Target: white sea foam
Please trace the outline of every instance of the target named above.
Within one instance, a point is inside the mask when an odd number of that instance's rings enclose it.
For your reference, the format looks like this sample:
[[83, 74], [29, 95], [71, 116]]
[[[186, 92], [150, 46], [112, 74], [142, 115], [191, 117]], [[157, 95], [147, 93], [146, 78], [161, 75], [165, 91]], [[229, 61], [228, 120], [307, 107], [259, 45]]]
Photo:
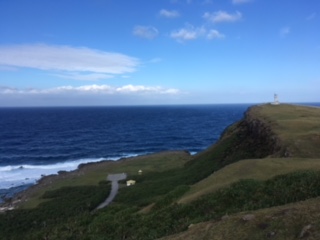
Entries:
[[[47, 165], [20, 165], [6, 166], [0, 167], [0, 189], [6, 189], [23, 185], [28, 184], [33, 184], [43, 176], [46, 175], [56, 174], [60, 171], [71, 171], [76, 169], [81, 164], [93, 162], [97, 162], [103, 160], [103, 158], [96, 158], [94, 159], [83, 159], [58, 163]], [[109, 159], [112, 160], [118, 160], [116, 159]]]
[[0, 189], [6, 189], [23, 185], [29, 184], [33, 184], [43, 176], [54, 174], [56, 174], [60, 171], [71, 171], [76, 169], [79, 165], [88, 163], [97, 162], [104, 160], [111, 160], [115, 161], [124, 158], [135, 157], [139, 154], [124, 154], [118, 157], [98, 158], [94, 158], [82, 159], [71, 161], [61, 162], [52, 164], [44, 165], [30, 165], [26, 164], [18, 165], [0, 166]]

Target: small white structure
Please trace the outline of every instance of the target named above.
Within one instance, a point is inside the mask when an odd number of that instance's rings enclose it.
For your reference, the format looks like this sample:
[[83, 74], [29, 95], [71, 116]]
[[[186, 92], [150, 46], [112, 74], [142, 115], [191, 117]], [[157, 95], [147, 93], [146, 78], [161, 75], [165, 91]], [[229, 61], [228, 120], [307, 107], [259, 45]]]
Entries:
[[279, 105], [279, 101], [278, 96], [277, 94], [274, 94], [274, 103], [273, 101], [272, 105]]
[[135, 185], [136, 181], [134, 180], [129, 180], [127, 181], [126, 182], [127, 186], [130, 186]]
[[142, 171], [141, 168], [138, 172], [139, 175], [142, 175]]

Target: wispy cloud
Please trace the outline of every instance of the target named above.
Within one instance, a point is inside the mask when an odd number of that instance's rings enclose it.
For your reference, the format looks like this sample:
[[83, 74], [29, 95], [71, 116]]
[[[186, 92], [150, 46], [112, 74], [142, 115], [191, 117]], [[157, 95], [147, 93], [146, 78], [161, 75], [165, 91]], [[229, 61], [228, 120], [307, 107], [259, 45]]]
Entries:
[[148, 39], [153, 39], [157, 37], [159, 32], [155, 27], [151, 26], [142, 26], [138, 25], [140, 26], [135, 26], [133, 30], [133, 34], [136, 36]]
[[1, 66], [0, 64], [0, 71], [16, 71], [19, 70], [15, 67], [9, 66]]
[[192, 4], [193, 2], [193, 0], [170, 0], [170, 3], [175, 4], [179, 3], [182, 4], [186, 4], [184, 3], [188, 4]]
[[204, 0], [202, 3], [202, 5], [212, 4], [214, 2], [211, 0]]
[[170, 10], [162, 9], [161, 11], [160, 9], [159, 15], [167, 18], [176, 18], [180, 16], [180, 13], [178, 11], [174, 10]]
[[214, 29], [211, 29], [207, 31], [206, 37], [209, 39], [218, 39], [226, 37], [224, 36], [226, 35], [222, 34], [218, 31]]
[[281, 28], [279, 32], [280, 36], [280, 37], [284, 38], [285, 37], [289, 34], [290, 34], [291, 30], [291, 28], [289, 27], [285, 27]]
[[205, 29], [201, 27], [202, 28], [195, 28], [194, 26], [190, 25], [186, 26], [188, 27], [182, 28], [180, 29], [172, 32], [170, 36], [175, 39], [179, 41], [188, 40], [194, 40], [205, 34]]
[[139, 59], [118, 53], [106, 52], [84, 47], [61, 46], [55, 45], [36, 44], [34, 45], [20, 45], [0, 46], [0, 68], [29, 68], [48, 71], [58, 71], [60, 75], [66, 77], [68, 76], [74, 79], [90, 80], [97, 79], [109, 78], [115, 75], [133, 72], [135, 71], [139, 64]]
[[114, 89], [117, 91], [115, 92], [124, 93], [139, 93], [164, 94], [176, 94], [180, 93], [180, 90], [171, 88], [167, 89], [159, 86], [153, 87], [138, 85], [137, 86], [131, 85], [127, 85], [125, 86]]
[[163, 94], [173, 95], [181, 93], [181, 91], [177, 89], [171, 88], [166, 88], [159, 86], [154, 86], [132, 85], [130, 84], [125, 86], [117, 87], [106, 85], [98, 85], [94, 84], [92, 85], [87, 85], [75, 87], [73, 86], [63, 86], [54, 88], [46, 89], [41, 89], [33, 88], [23, 89], [8, 87], [0, 87], [0, 94], [17, 94], [30, 95], [34, 95], [71, 94], [114, 94], [114, 95], [119, 94], [154, 94], [165, 95]]
[[242, 13], [238, 11], [237, 12], [232, 14], [233, 13], [228, 13], [224, 11], [219, 11], [211, 13], [208, 12], [204, 13], [203, 18], [210, 22], [215, 23], [230, 22], [234, 22], [238, 21], [242, 19]]
[[316, 13], [311, 13], [313, 14], [308, 15], [306, 19], [308, 21], [315, 19], [317, 15]]
[[254, 1], [252, 0], [232, 0], [232, 3], [236, 5], [238, 4], [242, 4]]
[[158, 63], [163, 61], [163, 59], [159, 58], [154, 58], [149, 61], [151, 63]]
[[189, 24], [185, 27], [180, 29], [172, 32], [170, 36], [179, 42], [181, 42], [198, 39], [199, 38], [205, 38], [210, 40], [215, 39], [224, 38], [225, 36], [218, 31], [214, 29], [208, 29], [202, 26], [203, 27], [195, 27], [192, 25]]

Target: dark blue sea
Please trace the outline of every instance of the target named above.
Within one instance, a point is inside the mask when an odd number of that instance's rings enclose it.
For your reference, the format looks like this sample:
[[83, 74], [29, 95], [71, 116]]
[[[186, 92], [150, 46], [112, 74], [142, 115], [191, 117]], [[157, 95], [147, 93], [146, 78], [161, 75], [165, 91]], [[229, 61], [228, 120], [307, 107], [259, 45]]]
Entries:
[[165, 106], [94, 107], [6, 108], [0, 108], [0, 196], [9, 195], [16, 191], [35, 183], [43, 175], [54, 174], [61, 170], [69, 171], [76, 169], [79, 164], [104, 160], [117, 160], [121, 158], [141, 155], [169, 150], [185, 150], [193, 154], [201, 151], [216, 142], [225, 128], [234, 122], [241, 119], [249, 104], [238, 104], [236, 105], [199, 105]]

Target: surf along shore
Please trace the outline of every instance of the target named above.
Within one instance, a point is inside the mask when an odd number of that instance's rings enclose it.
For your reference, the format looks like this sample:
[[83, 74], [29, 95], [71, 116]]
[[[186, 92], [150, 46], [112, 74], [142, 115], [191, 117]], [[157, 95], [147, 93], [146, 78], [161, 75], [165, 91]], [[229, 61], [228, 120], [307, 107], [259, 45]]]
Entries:
[[139, 170], [143, 170], [145, 173], [153, 171], [161, 171], [173, 168], [182, 167], [184, 163], [191, 159], [192, 155], [186, 151], [165, 151], [162, 152], [126, 158], [122, 158], [116, 161], [112, 160], [105, 160], [90, 163], [80, 164], [76, 170], [70, 171], [60, 171], [56, 174], [49, 175], [41, 177], [36, 183], [25, 190], [18, 193], [12, 198], [8, 199], [0, 205], [3, 212], [4, 211], [14, 209], [18, 207], [27, 208], [31, 208], [35, 207], [42, 202], [41, 196], [47, 191], [58, 189], [62, 187], [67, 187], [89, 185], [98, 185], [99, 182], [106, 181], [109, 174], [125, 173], [129, 175], [133, 175], [137, 174]]

